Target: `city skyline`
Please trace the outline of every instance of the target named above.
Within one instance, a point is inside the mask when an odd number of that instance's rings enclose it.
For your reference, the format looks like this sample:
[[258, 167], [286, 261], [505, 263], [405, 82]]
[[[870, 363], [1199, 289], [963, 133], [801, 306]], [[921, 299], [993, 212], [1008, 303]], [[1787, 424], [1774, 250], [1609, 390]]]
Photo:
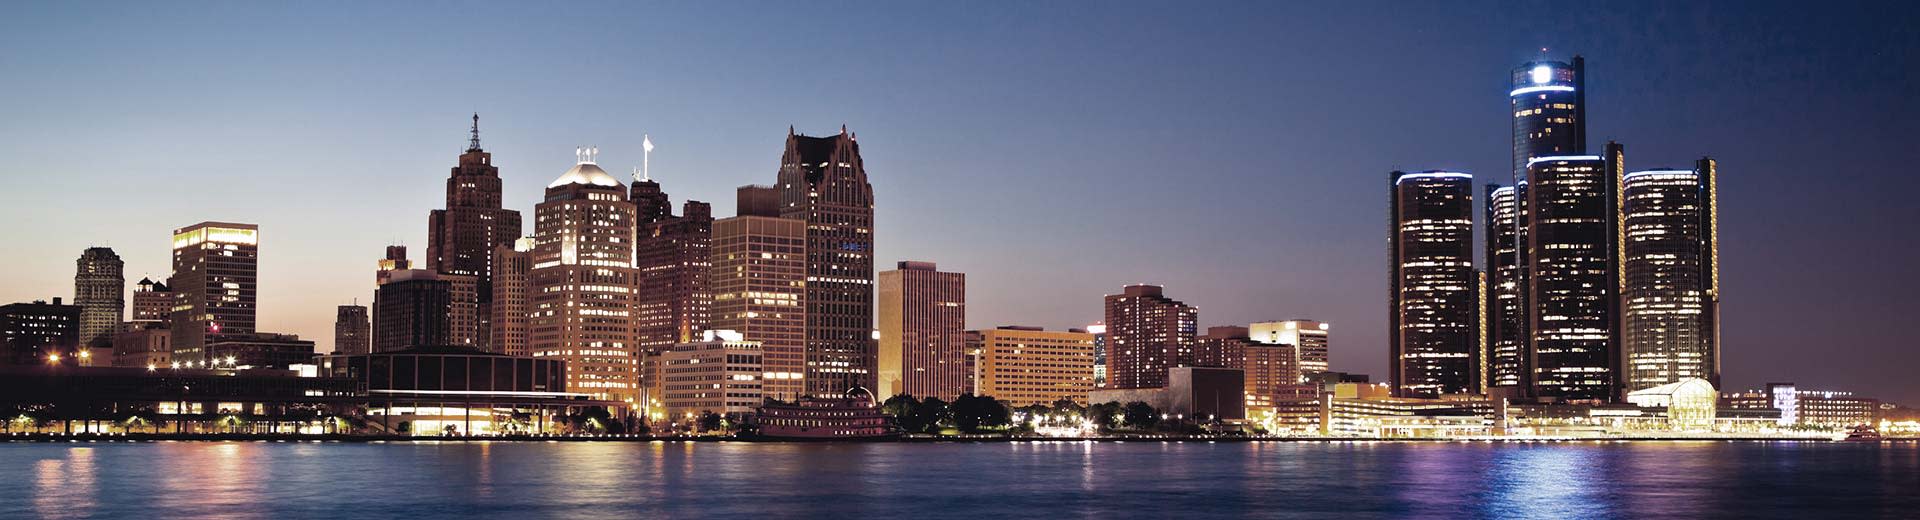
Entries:
[[[138, 162], [99, 157], [106, 165], [141, 177], [178, 202], [154, 201], [116, 188], [91, 192], [114, 208], [115, 226], [84, 218], [48, 219], [44, 192], [24, 180], [90, 135], [47, 119], [52, 142], [11, 129], [0, 156], [23, 157], [0, 172], [18, 191], [6, 196], [4, 217], [53, 231], [60, 237], [10, 259], [0, 287], [9, 302], [67, 296], [74, 254], [90, 245], [112, 245], [126, 262], [126, 279], [168, 277], [162, 233], [205, 220], [261, 225], [259, 327], [331, 346], [332, 309], [353, 300], [372, 302], [371, 260], [389, 242], [411, 245], [416, 265], [431, 264], [419, 213], [438, 207], [448, 161], [464, 143], [467, 112], [482, 112], [489, 152], [498, 156], [507, 208], [531, 215], [538, 187], [566, 168], [563, 146], [597, 142], [614, 172], [640, 165], [640, 134], [662, 135], [652, 175], [682, 200], [713, 201], [715, 215], [733, 215], [727, 196], [734, 186], [768, 181], [778, 167], [778, 127], [793, 123], [803, 135], [829, 135], [841, 123], [866, 132], [878, 220], [875, 265], [922, 258], [970, 275], [968, 330], [1010, 325], [1077, 327], [1100, 318], [1097, 298], [1132, 283], [1155, 283], [1202, 310], [1199, 328], [1301, 317], [1323, 320], [1341, 331], [1333, 348], [1333, 369], [1386, 375], [1378, 171], [1441, 168], [1478, 174], [1474, 195], [1504, 172], [1504, 70], [1536, 57], [1530, 48], [1547, 43], [1555, 59], [1584, 54], [1592, 79], [1589, 148], [1615, 138], [1633, 148], [1633, 170], [1685, 166], [1704, 153], [1724, 162], [1726, 288], [1735, 294], [1724, 319], [1728, 390], [1788, 379], [1910, 402], [1920, 395], [1889, 368], [1912, 360], [1894, 326], [1902, 291], [1875, 280], [1910, 284], [1899, 262], [1914, 245], [1869, 243], [1865, 233], [1834, 224], [1865, 218], [1897, 221], [1913, 212], [1888, 195], [1912, 180], [1847, 174], [1891, 161], [1869, 146], [1798, 132], [1788, 134], [1824, 152], [1813, 158], [1768, 148], [1774, 133], [1750, 129], [1736, 138], [1723, 135], [1730, 125], [1767, 128], [1765, 117], [1792, 118], [1777, 111], [1734, 117], [1742, 106], [1712, 99], [1705, 86], [1666, 85], [1661, 75], [1688, 63], [1724, 73], [1712, 60], [1663, 58], [1631, 44], [1591, 37], [1535, 35], [1449, 54], [1450, 66], [1416, 70], [1442, 87], [1388, 103], [1405, 118], [1376, 124], [1412, 129], [1363, 142], [1344, 139], [1359, 128], [1331, 128], [1324, 137], [1296, 133], [1329, 121], [1288, 100], [1235, 95], [1231, 100], [1293, 115], [1276, 128], [1234, 118], [1214, 122], [1226, 106], [1182, 101], [1183, 115], [1149, 107], [1138, 119], [1093, 118], [1094, 140], [1135, 141], [1118, 149], [1022, 128], [1009, 113], [962, 118], [950, 126], [885, 113], [899, 101], [881, 98], [863, 109], [856, 95], [831, 95], [812, 107], [760, 111], [761, 103], [801, 105], [808, 95], [783, 96], [727, 110], [732, 117], [711, 123], [641, 98], [590, 110], [547, 112], [527, 92], [484, 91], [477, 100], [446, 92], [420, 108], [348, 112], [309, 129], [268, 117], [292, 109], [324, 111], [326, 103], [305, 101], [242, 112], [173, 115], [200, 126], [235, 118], [283, 131], [229, 150], [230, 131], [190, 126], [180, 139], [204, 146], [191, 156], [154, 148], [140, 128], [113, 125], [101, 131], [130, 141]], [[1846, 136], [1889, 145], [1913, 125], [1913, 106], [1896, 99], [1875, 131]], [[189, 170], [196, 181], [242, 196], [278, 191], [282, 201], [218, 200], [166, 184]], [[1006, 235], [1022, 239], [1033, 256], [1002, 260], [961, 246]], [[1404, 93], [1361, 78], [1314, 74], [1306, 90], [1357, 88], [1369, 94]], [[1797, 223], [1764, 215], [1801, 198], [1839, 195], [1850, 203], [1826, 202]], [[362, 141], [336, 126], [354, 122], [391, 125], [381, 143]], [[263, 156], [317, 143], [330, 150], [287, 166]], [[1038, 137], [1047, 149], [1007, 158], [970, 159]], [[1253, 143], [1278, 138], [1317, 144], [1279, 152], [1280, 166], [1256, 166], [1276, 154]], [[1792, 318], [1835, 324], [1840, 331], [1784, 331], [1768, 325]], [[1799, 366], [1791, 356], [1810, 345], [1826, 347], [1829, 366]], [[1776, 188], [1818, 164], [1835, 181]], [[1803, 74], [1826, 66], [1870, 79], [1882, 77], [1841, 64], [1785, 63]], [[1163, 211], [1125, 215], [1097, 206], [1157, 203]], [[1342, 142], [1359, 157], [1330, 164], [1324, 160]], [[1274, 232], [1279, 246], [1247, 244], [1252, 231]], [[1232, 207], [1215, 216], [1194, 214], [1217, 197]], [[1850, 253], [1856, 259], [1843, 273], [1817, 270]], [[1205, 61], [1175, 67], [1184, 72], [1219, 70], [1225, 64]], [[605, 69], [645, 75], [653, 66], [607, 64]], [[1009, 23], [1013, 37], [1038, 38], [1032, 26]], [[994, 90], [1001, 109], [1020, 104], [1012, 92]], [[1158, 99], [1167, 92], [1142, 90], [1118, 98]], [[223, 157], [254, 163], [240, 169], [209, 160]], [[1209, 144], [1198, 134], [1245, 133]], [[987, 127], [1012, 134], [992, 140], [977, 136]], [[344, 181], [299, 173], [351, 172]], [[1192, 161], [1190, 149], [1224, 157]], [[661, 93], [685, 96], [695, 81]], [[943, 99], [963, 101], [959, 93], [938, 90]], [[1912, 87], [1910, 74], [1890, 83]]]

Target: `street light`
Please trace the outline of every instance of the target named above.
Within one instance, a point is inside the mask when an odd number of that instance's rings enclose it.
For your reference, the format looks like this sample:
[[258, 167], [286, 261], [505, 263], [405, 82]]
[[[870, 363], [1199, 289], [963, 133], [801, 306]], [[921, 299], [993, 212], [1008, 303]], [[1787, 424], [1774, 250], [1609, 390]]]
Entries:
[[60, 356], [58, 353], [53, 353], [48, 355], [48, 362], [51, 364], [56, 364], [59, 362]]

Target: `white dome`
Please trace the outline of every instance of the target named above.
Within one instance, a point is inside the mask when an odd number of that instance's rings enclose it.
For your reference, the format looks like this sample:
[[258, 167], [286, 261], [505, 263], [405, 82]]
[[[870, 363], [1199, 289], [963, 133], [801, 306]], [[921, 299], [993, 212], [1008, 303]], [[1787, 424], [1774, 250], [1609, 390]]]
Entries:
[[586, 184], [602, 186], [618, 187], [622, 185], [619, 181], [592, 162], [580, 162], [549, 184], [548, 189], [573, 184]]

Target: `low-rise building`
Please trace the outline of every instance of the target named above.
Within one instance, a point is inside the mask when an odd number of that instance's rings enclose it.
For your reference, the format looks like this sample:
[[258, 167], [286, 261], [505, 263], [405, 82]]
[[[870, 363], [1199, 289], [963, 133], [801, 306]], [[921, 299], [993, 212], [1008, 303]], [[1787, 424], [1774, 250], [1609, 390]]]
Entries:
[[1088, 398], [1091, 403], [1117, 402], [1123, 404], [1134, 402], [1143, 402], [1166, 414], [1186, 420], [1235, 422], [1246, 420], [1244, 373], [1239, 369], [1207, 367], [1175, 367], [1168, 370], [1169, 386], [1156, 388], [1110, 388], [1093, 390]]
[[668, 418], [675, 422], [688, 422], [707, 412], [724, 415], [731, 421], [742, 421], [754, 414], [754, 408], [762, 404], [764, 392], [764, 362], [762, 344], [745, 340], [736, 331], [705, 331], [703, 341], [676, 344], [660, 356], [664, 409]]
[[989, 330], [973, 331], [978, 337], [978, 395], [990, 396], [1005, 402], [1011, 407], [1034, 405], [1049, 405], [1061, 399], [1069, 399], [1082, 405], [1086, 405], [1089, 393], [1094, 390], [1094, 337], [1090, 333], [1078, 331], [1046, 331], [1038, 327], [1007, 326]]

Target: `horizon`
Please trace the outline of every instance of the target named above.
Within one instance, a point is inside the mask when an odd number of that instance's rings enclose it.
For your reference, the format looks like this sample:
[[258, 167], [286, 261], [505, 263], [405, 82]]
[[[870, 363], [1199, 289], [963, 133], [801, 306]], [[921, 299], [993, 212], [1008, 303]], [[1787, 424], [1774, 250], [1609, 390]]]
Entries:
[[[506, 204], [529, 221], [541, 187], [568, 168], [567, 147], [597, 145], [614, 176], [641, 165], [641, 137], [656, 135], [652, 176], [678, 207], [689, 199], [713, 203], [716, 218], [734, 215], [733, 187], [774, 182], [785, 125], [804, 135], [858, 132], [876, 198], [876, 272], [911, 259], [969, 275], [967, 330], [1004, 326], [1083, 327], [1100, 319], [1100, 298], [1132, 283], [1152, 283], [1200, 310], [1199, 327], [1307, 317], [1332, 324], [1332, 369], [1386, 378], [1386, 172], [1437, 169], [1475, 175], [1475, 195], [1510, 176], [1504, 75], [1547, 47], [1554, 58], [1585, 56], [1590, 74], [1590, 151], [1612, 139], [1625, 144], [1628, 172], [1684, 165], [1703, 155], [1720, 161], [1726, 393], [1782, 380], [1914, 405], [1920, 392], [1901, 368], [1920, 361], [1898, 323], [1915, 288], [1914, 245], [1872, 225], [1920, 217], [1900, 195], [1920, 190], [1900, 146], [1920, 128], [1915, 31], [1869, 24], [1908, 5], [1798, 13], [1792, 4], [1688, 4], [1650, 20], [1630, 16], [1643, 3], [1539, 9], [1530, 23], [1489, 4], [1404, 7], [1407, 17], [1373, 20], [1365, 7], [1237, 5], [1233, 12], [1165, 13], [1131, 3], [1099, 6], [1015, 6], [983, 12], [948, 6], [821, 13], [785, 6], [609, 6], [595, 19], [495, 3], [446, 14], [422, 5], [387, 7], [383, 17], [242, 4], [205, 18], [136, 3], [103, 15], [78, 6], [16, 6], [0, 37], [9, 49], [0, 131], [0, 217], [24, 228], [0, 275], [0, 302], [72, 297], [73, 260], [88, 245], [110, 246], [127, 262], [126, 281], [167, 278], [170, 232], [206, 220], [261, 226], [259, 331], [297, 334], [330, 351], [335, 305], [372, 301], [374, 268], [386, 245], [408, 245], [411, 259], [424, 259], [427, 222], [478, 112], [481, 144], [500, 167]], [[848, 16], [869, 33], [827, 33], [797, 54], [780, 29]], [[736, 21], [737, 34], [688, 27], [710, 16]], [[1284, 14], [1309, 9], [1337, 21], [1313, 25]], [[399, 40], [407, 52], [386, 52], [372, 41]], [[1364, 23], [1385, 26], [1353, 38], [1346, 30]], [[1487, 238], [1476, 210], [1475, 245]], [[814, 80], [840, 70], [849, 81]]]

